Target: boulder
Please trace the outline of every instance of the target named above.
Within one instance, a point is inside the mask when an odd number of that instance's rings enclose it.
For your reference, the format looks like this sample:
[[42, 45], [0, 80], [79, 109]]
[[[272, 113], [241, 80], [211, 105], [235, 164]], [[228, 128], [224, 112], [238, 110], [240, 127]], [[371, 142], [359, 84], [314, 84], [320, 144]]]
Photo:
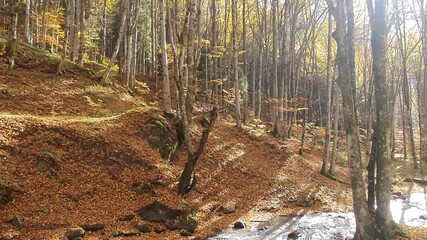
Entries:
[[60, 169], [61, 158], [57, 157], [50, 152], [45, 150], [40, 153], [37, 159], [37, 163], [36, 168], [41, 172], [45, 172], [52, 169], [52, 170], [59, 171]]
[[142, 219], [147, 221], [160, 223], [163, 222], [163, 223], [171, 219], [173, 220], [178, 218], [178, 216], [185, 215], [185, 212], [181, 210], [169, 208], [169, 207], [157, 201], [154, 202], [141, 208], [137, 211], [137, 213]]
[[12, 189], [9, 187], [5, 187], [1, 185], [0, 186], [0, 204], [5, 204], [9, 203], [13, 201], [12, 193]]
[[237, 221], [239, 222], [235, 222], [233, 226], [234, 229], [242, 229], [246, 227], [246, 225], [244, 222], [240, 221]]
[[157, 233], [161, 233], [167, 230], [166, 229], [164, 226], [156, 226], [154, 229], [155, 232]]
[[170, 219], [165, 222], [165, 227], [169, 230], [173, 231], [174, 230], [181, 229], [186, 230], [192, 233], [194, 232], [198, 225], [196, 220], [192, 217], [188, 215], [181, 215], [176, 219], [174, 220]]
[[151, 147], [159, 149], [159, 153], [163, 159], [169, 162], [171, 161], [176, 151], [178, 144], [177, 135], [173, 128], [169, 126], [169, 123], [162, 116], [158, 115], [159, 116], [154, 116], [149, 119], [146, 124], [147, 128], [144, 131], [144, 138], [147, 140]]
[[80, 228], [73, 228], [68, 230], [65, 235], [66, 235], [66, 236], [68, 240], [74, 240], [80, 237], [84, 237], [85, 233], [85, 230], [83, 228], [79, 227]]
[[91, 232], [95, 231], [99, 231], [104, 230], [105, 226], [104, 224], [87, 224], [79, 226], [86, 231]]
[[236, 203], [232, 201], [230, 201], [226, 203], [221, 206], [220, 211], [224, 213], [225, 214], [230, 214], [235, 212], [236, 210]]
[[117, 230], [112, 233], [112, 237], [123, 237], [121, 236], [125, 237], [136, 236], [140, 233], [138, 231], [134, 230]]
[[299, 230], [295, 230], [291, 231], [288, 235], [288, 239], [290, 239], [295, 240], [299, 238], [300, 234], [298, 231]]
[[22, 225], [22, 221], [16, 216], [13, 216], [5, 220], [5, 223], [8, 223], [14, 226], [15, 227], [20, 227]]
[[184, 237], [187, 237], [192, 235], [192, 232], [185, 230], [184, 230], [180, 232], [180, 235]]
[[150, 226], [147, 224], [141, 223], [139, 223], [135, 225], [135, 228], [139, 231], [143, 233], [147, 233], [152, 231]]

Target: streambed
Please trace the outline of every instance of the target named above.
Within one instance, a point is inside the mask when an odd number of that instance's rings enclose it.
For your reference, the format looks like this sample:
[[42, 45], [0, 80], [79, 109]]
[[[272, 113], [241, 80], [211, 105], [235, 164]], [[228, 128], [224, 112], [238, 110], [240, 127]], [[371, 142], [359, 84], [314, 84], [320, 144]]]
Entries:
[[[264, 239], [268, 240], [279, 239], [287, 239], [290, 232], [297, 229], [299, 236], [297, 239], [311, 240], [344, 239], [348, 236], [351, 237], [355, 231], [355, 220], [353, 212], [341, 213], [336, 213], [330, 212], [328, 213], [312, 213], [291, 218], [277, 218], [269, 221], [266, 228], [255, 226], [250, 229], [248, 228], [236, 230], [234, 229], [228, 229], [217, 236], [209, 239], [214, 240], [259, 240]], [[422, 226], [427, 227], [427, 193], [413, 193], [407, 198], [401, 198], [392, 200], [391, 205], [392, 214], [394, 219], [397, 223], [405, 224], [409, 226]]]

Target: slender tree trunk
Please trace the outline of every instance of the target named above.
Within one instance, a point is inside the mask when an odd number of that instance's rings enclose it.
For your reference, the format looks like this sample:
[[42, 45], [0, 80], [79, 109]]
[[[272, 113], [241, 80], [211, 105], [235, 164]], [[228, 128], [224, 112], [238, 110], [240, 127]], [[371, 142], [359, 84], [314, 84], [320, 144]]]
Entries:
[[48, 11], [49, 1], [47, 0], [43, 0], [43, 6], [42, 23], [42, 31], [43, 35], [42, 40], [42, 49], [45, 50], [46, 50], [47, 34], [47, 22], [46, 15]]
[[273, 47], [272, 51], [273, 69], [272, 79], [273, 83], [273, 92], [272, 96], [273, 100], [272, 109], [272, 114], [273, 130], [273, 134], [275, 137], [279, 137], [278, 128], [278, 108], [279, 110], [278, 103], [278, 78], [277, 57], [278, 53], [277, 48], [278, 48], [277, 19], [277, 8], [278, 2], [277, 0], [273, 0], [271, 3], [272, 7], [272, 33]]
[[232, 0], [232, 26], [233, 24], [232, 36], [233, 59], [232, 64], [233, 62], [233, 71], [234, 89], [235, 97], [236, 119], [237, 127], [240, 131], [242, 127], [241, 124], [240, 100], [240, 86], [239, 77], [238, 72], [239, 74], [238, 55], [237, 34], [237, 20], [238, 18], [237, 13], [238, 15], [237, 8], [237, 0]]
[[165, 6], [168, 6], [167, 2], [164, 2], [168, 0], [160, 0], [160, 16], [161, 26], [160, 37], [162, 53], [162, 64], [163, 84], [163, 88], [164, 108], [166, 113], [171, 113], [171, 99], [170, 92], [169, 75], [168, 58], [166, 40], [166, 21]]
[[330, 156], [330, 146], [331, 124], [331, 118], [332, 86], [331, 68], [332, 60], [332, 16], [329, 12], [328, 17], [328, 41], [327, 64], [327, 97], [326, 120], [326, 124], [324, 152], [323, 162], [321, 172], [322, 175], [325, 175], [328, 168], [328, 164]]
[[83, 66], [83, 62], [85, 46], [85, 23], [86, 15], [85, 17], [86, 9], [86, 0], [81, 0], [80, 7], [80, 30], [79, 50], [78, 59], [78, 64], [79, 66]]
[[334, 86], [334, 99], [333, 103], [334, 107], [333, 106], [334, 112], [334, 120], [333, 124], [334, 128], [334, 136], [333, 140], [332, 153], [329, 170], [329, 174], [334, 175], [335, 175], [335, 169], [337, 154], [338, 140], [339, 136], [338, 132], [339, 118], [339, 108], [340, 95], [339, 91], [338, 86]]
[[[421, 4], [422, 33], [422, 42], [423, 64], [423, 71], [421, 84], [418, 86], [420, 94], [419, 95], [420, 99], [418, 100], [420, 107], [419, 115], [420, 135], [420, 163], [427, 164], [427, 21], [425, 11], [426, 11], [425, 0], [420, 0]], [[422, 172], [423, 170], [422, 166], [421, 168]]]
[[129, 0], [124, 0], [122, 4], [122, 11], [120, 23], [119, 34], [115, 47], [106, 70], [103, 75], [101, 79], [101, 84], [108, 84], [110, 83], [109, 78], [112, 68], [117, 57], [117, 55], [120, 49], [120, 45], [121, 45], [124, 33], [126, 20], [128, 16], [128, 10]]
[[31, 43], [30, 23], [31, 13], [30, 15], [31, 5], [31, 0], [26, 0], [25, 17], [25, 27], [24, 31], [25, 37], [25, 42], [29, 44]]
[[151, 75], [155, 77], [156, 79], [156, 92], [157, 90], [157, 75], [156, 70], [157, 72], [156, 65], [156, 45], [157, 41], [156, 36], [156, 0], [151, 0]]

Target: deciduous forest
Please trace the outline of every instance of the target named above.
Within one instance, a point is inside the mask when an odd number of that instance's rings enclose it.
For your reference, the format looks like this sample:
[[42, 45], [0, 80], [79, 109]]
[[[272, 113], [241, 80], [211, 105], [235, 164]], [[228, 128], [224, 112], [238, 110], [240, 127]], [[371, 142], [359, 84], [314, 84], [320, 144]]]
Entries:
[[427, 239], [427, 3], [423, 0], [62, 0], [0, 0], [0, 239], [278, 239], [420, 239]]

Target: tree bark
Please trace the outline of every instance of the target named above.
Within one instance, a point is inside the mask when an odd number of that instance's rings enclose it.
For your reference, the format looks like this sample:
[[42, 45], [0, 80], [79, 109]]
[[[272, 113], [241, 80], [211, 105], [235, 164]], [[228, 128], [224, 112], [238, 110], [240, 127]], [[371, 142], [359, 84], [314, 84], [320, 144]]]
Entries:
[[123, 38], [126, 20], [127, 19], [128, 11], [129, 0], [124, 0], [122, 6], [122, 11], [120, 23], [119, 34], [113, 53], [106, 70], [105, 71], [101, 79], [100, 83], [103, 84], [108, 84], [110, 83], [109, 78], [111, 71], [118, 53], [119, 52], [121, 43]]
[[31, 38], [30, 25], [31, 13], [30, 14], [31, 7], [31, 0], [26, 0], [25, 17], [25, 28], [24, 30], [25, 42], [29, 44], [31, 43]]
[[[356, 231], [354, 239], [359, 240], [374, 239], [374, 230], [368, 209], [365, 193], [365, 189], [363, 177], [362, 159], [360, 150], [359, 129], [357, 115], [355, 110], [354, 93], [352, 78], [351, 63], [354, 58], [354, 54], [349, 50], [348, 43], [355, 41], [346, 34], [346, 22], [345, 5], [347, 2], [347, 10], [353, 6], [351, 0], [338, 0], [335, 8], [331, 0], [327, 0], [328, 6], [336, 21], [336, 29], [333, 36], [337, 44], [338, 83], [343, 95], [344, 126], [346, 133], [347, 153], [353, 197], [353, 205], [356, 221]], [[353, 19], [348, 19], [348, 25], [354, 25]], [[349, 26], [351, 29], [353, 26]]]
[[232, 60], [234, 88], [235, 100], [236, 121], [237, 127], [240, 131], [242, 127], [241, 122], [240, 101], [240, 86], [239, 75], [238, 56], [237, 35], [237, 18], [238, 20], [237, 13], [238, 15], [237, 8], [237, 0], [232, 0], [232, 36], [233, 60]]
[[86, 9], [86, 0], [81, 0], [80, 7], [80, 34], [79, 47], [78, 60], [78, 64], [79, 66], [83, 66], [84, 53], [85, 49], [85, 23], [86, 15], [85, 17]]
[[164, 109], [166, 113], [171, 113], [171, 99], [170, 92], [169, 75], [168, 58], [166, 40], [166, 21], [165, 6], [169, 6], [168, 5], [165, 1], [166, 0], [160, 0], [160, 10], [161, 26], [160, 37], [162, 53], [162, 65], [163, 87]]
[[396, 225], [392, 217], [390, 209], [391, 191], [391, 172], [390, 168], [391, 162], [391, 153], [389, 150], [390, 135], [392, 120], [390, 105], [390, 88], [389, 88], [386, 74], [387, 70], [387, 36], [388, 32], [387, 21], [387, 0], [375, 0], [375, 6], [373, 6], [372, 0], [367, 0], [368, 7], [372, 26], [371, 31], [371, 38], [373, 65], [373, 70], [375, 93], [376, 120], [374, 128], [374, 143], [375, 149], [371, 153], [376, 161], [377, 167], [376, 185], [375, 186], [377, 203], [376, 216], [376, 223], [381, 233], [383, 239], [394, 239], [396, 232]]
[[331, 124], [331, 118], [332, 86], [331, 68], [332, 60], [332, 16], [329, 12], [328, 17], [328, 45], [327, 50], [328, 48], [327, 57], [327, 75], [326, 79], [327, 83], [327, 98], [326, 119], [326, 123], [324, 151], [323, 164], [322, 162], [321, 174], [325, 176], [327, 171], [330, 155], [330, 146]]

